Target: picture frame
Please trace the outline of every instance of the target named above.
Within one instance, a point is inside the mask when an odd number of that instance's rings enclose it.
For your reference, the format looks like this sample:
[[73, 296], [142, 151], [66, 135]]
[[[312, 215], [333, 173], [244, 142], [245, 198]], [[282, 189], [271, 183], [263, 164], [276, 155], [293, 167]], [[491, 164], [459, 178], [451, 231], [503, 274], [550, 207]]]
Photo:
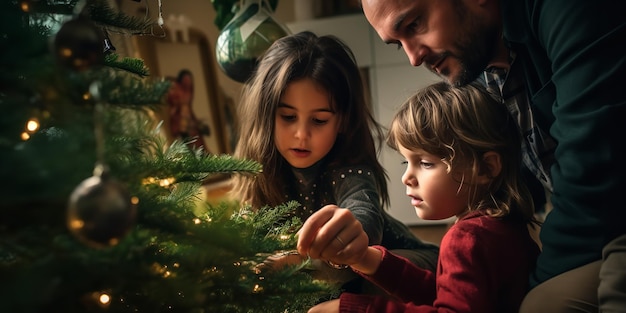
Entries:
[[[144, 61], [150, 72], [151, 78], [172, 79], [174, 87], [176, 79], [183, 70], [191, 73], [193, 84], [191, 100], [191, 109], [196, 120], [206, 127], [203, 132], [191, 138], [199, 138], [194, 144], [202, 143], [206, 152], [212, 154], [231, 154], [233, 149], [230, 143], [233, 135], [233, 121], [232, 112], [228, 106], [232, 105], [232, 101], [225, 97], [218, 86], [214, 58], [214, 52], [206, 35], [201, 31], [192, 27], [181, 30], [171, 30], [164, 28], [164, 36], [137, 36], [136, 43], [137, 52]], [[176, 139], [180, 139], [173, 131], [176, 127], [174, 121], [171, 99], [171, 94], [167, 94], [167, 104], [155, 114], [163, 121], [163, 133], [170, 142]]]

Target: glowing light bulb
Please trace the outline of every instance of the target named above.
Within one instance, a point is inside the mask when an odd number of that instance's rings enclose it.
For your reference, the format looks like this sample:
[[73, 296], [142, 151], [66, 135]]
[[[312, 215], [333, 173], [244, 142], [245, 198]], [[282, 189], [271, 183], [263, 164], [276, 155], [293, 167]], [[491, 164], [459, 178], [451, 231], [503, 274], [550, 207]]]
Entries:
[[39, 129], [40, 124], [39, 123], [37, 119], [33, 118], [32, 118], [26, 122], [26, 130], [32, 133]]
[[109, 295], [105, 293], [104, 293], [100, 295], [99, 300], [101, 304], [106, 304], [110, 303], [111, 299]]
[[23, 1], [21, 4], [21, 8], [23, 12], [29, 12], [30, 10], [30, 5], [27, 1]]

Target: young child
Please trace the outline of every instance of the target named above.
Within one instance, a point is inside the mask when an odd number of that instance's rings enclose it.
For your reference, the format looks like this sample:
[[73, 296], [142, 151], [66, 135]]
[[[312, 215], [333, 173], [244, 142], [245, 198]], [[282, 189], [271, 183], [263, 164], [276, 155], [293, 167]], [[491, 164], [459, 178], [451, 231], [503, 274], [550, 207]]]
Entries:
[[[457, 89], [441, 81], [419, 91], [405, 102], [392, 121], [387, 143], [405, 157], [407, 166], [402, 179], [411, 202], [420, 218], [430, 220], [443, 219], [456, 216], [457, 220], [444, 236], [441, 243], [439, 261], [436, 272], [420, 268], [380, 246], [368, 246], [365, 234], [351, 224], [351, 219], [345, 216], [341, 222], [327, 223], [328, 216], [338, 213], [320, 211], [305, 222], [299, 234], [298, 250], [300, 254], [350, 265], [354, 271], [385, 289], [394, 298], [343, 293], [339, 299], [321, 303], [308, 312], [453, 312], [510, 313], [517, 312], [528, 287], [528, 275], [540, 250], [529, 234], [528, 226], [534, 224], [532, 199], [520, 178], [521, 160], [519, 131], [504, 106], [493, 100], [479, 85], [468, 85]], [[341, 238], [345, 245], [336, 245], [334, 238]]]
[[[428, 269], [436, 268], [438, 247], [418, 240], [405, 225], [385, 212], [382, 207], [388, 202], [386, 173], [377, 159], [376, 139], [383, 140], [382, 132], [373, 118], [366, 101], [363, 82], [353, 54], [345, 44], [333, 36], [317, 36], [310, 32], [303, 32], [278, 39], [266, 52], [260, 61], [253, 76], [246, 83], [242, 92], [242, 100], [238, 108], [239, 128], [239, 140], [233, 156], [257, 161], [263, 165], [263, 172], [256, 176], [234, 176], [232, 196], [258, 209], [264, 206], [276, 206], [290, 200], [298, 201], [301, 205], [295, 214], [304, 221], [314, 212], [325, 206], [348, 209], [368, 237], [368, 244], [377, 244], [393, 250], [397, 249], [418, 266]], [[329, 278], [342, 281], [341, 273], [346, 273], [352, 278], [359, 277], [347, 269], [331, 273]], [[287, 263], [303, 262], [296, 253], [297, 259]], [[327, 270], [336, 265], [324, 263]]]

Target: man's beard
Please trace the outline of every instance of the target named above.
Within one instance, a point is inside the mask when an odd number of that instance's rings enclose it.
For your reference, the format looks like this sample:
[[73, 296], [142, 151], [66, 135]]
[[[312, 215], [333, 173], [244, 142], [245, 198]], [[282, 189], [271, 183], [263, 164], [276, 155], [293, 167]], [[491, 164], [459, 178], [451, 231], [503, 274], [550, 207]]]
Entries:
[[[457, 87], [463, 86], [468, 84], [475, 80], [484, 70], [495, 55], [497, 40], [500, 40], [500, 30], [496, 27], [482, 24], [476, 19], [469, 21], [467, 19], [472, 17], [465, 15], [460, 18], [466, 21], [464, 31], [458, 35], [455, 44], [455, 51], [446, 51], [430, 59], [439, 60], [444, 57], [456, 59], [460, 66], [460, 71], [454, 76], [446, 69], [441, 69], [440, 73], [434, 73], [445, 79], [451, 85]], [[431, 65], [428, 69], [434, 70]]]

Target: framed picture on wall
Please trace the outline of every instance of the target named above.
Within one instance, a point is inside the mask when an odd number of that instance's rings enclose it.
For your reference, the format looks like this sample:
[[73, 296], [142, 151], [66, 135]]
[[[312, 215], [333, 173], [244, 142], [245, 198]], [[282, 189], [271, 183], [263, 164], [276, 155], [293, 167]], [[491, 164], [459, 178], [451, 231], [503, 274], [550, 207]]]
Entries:
[[219, 91], [213, 58], [213, 51], [206, 36], [200, 31], [189, 27], [184, 34], [177, 32], [169, 32], [166, 28], [164, 37], [153, 37], [145, 36], [138, 39], [137, 44], [139, 53], [146, 63], [150, 70], [151, 76], [171, 80], [172, 85], [166, 99], [166, 104], [158, 114], [163, 121], [164, 130], [169, 140], [182, 140], [188, 142], [191, 147], [198, 147], [203, 146], [204, 150], [211, 154], [223, 154], [232, 152], [229, 143], [230, 137], [227, 117], [230, 112], [225, 112], [225, 104], [226, 100]]

